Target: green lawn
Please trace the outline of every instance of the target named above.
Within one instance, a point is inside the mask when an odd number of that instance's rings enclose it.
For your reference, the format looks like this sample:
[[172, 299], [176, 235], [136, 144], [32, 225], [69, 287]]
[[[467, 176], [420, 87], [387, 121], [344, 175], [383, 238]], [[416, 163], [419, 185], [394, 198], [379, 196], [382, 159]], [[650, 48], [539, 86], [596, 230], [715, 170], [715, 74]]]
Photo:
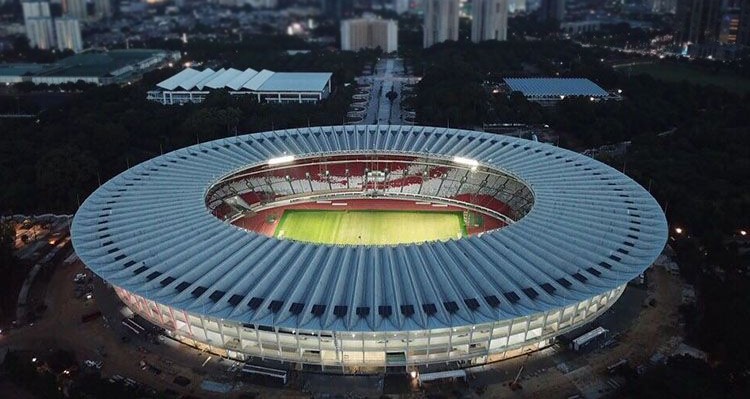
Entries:
[[616, 69], [620, 72], [633, 75], [640, 74], [647, 74], [652, 76], [653, 78], [670, 82], [679, 82], [685, 80], [698, 85], [714, 85], [739, 94], [743, 94], [750, 91], [750, 79], [733, 74], [727, 71], [716, 73], [694, 66], [671, 62], [654, 62], [628, 66], [617, 67]]
[[461, 212], [376, 211], [337, 211], [315, 210], [286, 210], [283, 215], [274, 233], [274, 237], [314, 243], [358, 245], [390, 245], [440, 240], [456, 239], [466, 236], [466, 230]]

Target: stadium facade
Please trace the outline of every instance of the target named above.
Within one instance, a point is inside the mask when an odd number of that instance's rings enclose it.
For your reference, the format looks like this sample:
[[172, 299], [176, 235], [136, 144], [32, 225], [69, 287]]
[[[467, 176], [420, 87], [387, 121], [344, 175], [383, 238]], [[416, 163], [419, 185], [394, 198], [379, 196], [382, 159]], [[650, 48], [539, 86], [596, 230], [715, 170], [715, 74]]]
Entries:
[[[629, 281], [644, 271], [663, 249], [668, 229], [660, 205], [639, 185], [621, 173], [588, 157], [543, 143], [478, 132], [436, 127], [352, 125], [281, 130], [228, 138], [177, 150], [137, 165], [104, 184], [83, 203], [73, 221], [72, 234], [75, 250], [87, 267], [110, 284], [130, 308], [180, 341], [235, 359], [264, 358], [343, 371], [373, 367], [414, 367], [433, 363], [482, 364], [548, 345], [555, 337], [589, 323], [613, 305]], [[236, 222], [268, 209], [306, 203], [345, 205], [354, 199], [458, 207], [502, 222], [502, 226], [455, 240], [384, 246], [314, 244], [278, 239]]]

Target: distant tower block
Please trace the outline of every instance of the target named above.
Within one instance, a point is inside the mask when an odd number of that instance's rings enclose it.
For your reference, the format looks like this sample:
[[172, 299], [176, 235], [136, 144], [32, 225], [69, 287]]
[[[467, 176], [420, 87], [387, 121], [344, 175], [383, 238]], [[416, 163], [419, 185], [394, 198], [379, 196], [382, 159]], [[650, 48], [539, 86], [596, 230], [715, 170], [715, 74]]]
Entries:
[[347, 51], [357, 51], [361, 49], [369, 49], [380, 48], [386, 53], [396, 52], [398, 48], [398, 29], [396, 21], [370, 18], [361, 18], [341, 21], [341, 49]]
[[459, 7], [459, 0], [426, 0], [424, 3], [424, 28], [423, 47], [427, 48], [439, 43], [450, 40], [454, 41], [458, 41]]
[[83, 44], [79, 20], [75, 18], [67, 17], [62, 17], [55, 20], [55, 28], [57, 43], [57, 48], [60, 50], [65, 50], [67, 49], [72, 50], [77, 53], [83, 51]]
[[509, 0], [474, 0], [472, 6], [472, 41], [477, 42], [489, 40], [496, 40], [503, 41], [507, 39], [508, 1]]

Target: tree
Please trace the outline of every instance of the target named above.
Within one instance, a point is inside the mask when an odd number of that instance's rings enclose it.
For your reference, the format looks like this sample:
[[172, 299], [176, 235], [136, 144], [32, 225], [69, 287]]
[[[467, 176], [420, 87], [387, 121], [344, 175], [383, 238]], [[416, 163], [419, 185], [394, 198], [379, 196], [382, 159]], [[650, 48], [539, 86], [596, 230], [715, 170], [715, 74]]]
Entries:
[[390, 101], [392, 104], [398, 96], [398, 94], [396, 91], [392, 90], [390, 90], [386, 95], [386, 96]]
[[83, 200], [88, 192], [95, 186], [98, 167], [97, 161], [85, 151], [71, 145], [67, 145], [59, 148], [52, 149], [45, 153], [38, 162], [36, 179], [39, 195], [50, 211], [65, 211], [70, 212], [75, 210], [79, 201]]
[[3, 274], [7, 273], [7, 269], [15, 263], [15, 257], [13, 253], [15, 249], [15, 234], [16, 236], [14, 225], [10, 219], [4, 219], [0, 221], [0, 269]]

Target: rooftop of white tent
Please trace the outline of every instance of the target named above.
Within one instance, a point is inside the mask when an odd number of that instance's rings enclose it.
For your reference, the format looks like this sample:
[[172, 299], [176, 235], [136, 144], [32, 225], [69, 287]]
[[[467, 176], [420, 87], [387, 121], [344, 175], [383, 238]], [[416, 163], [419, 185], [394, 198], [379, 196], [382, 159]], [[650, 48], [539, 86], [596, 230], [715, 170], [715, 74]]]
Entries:
[[595, 83], [588, 79], [582, 78], [505, 78], [504, 81], [512, 91], [518, 91], [522, 93], [526, 96], [531, 96], [535, 97], [542, 96], [590, 96], [597, 97], [608, 96], [607, 92]]
[[322, 91], [330, 81], [333, 73], [327, 72], [276, 72], [265, 69], [259, 72], [251, 68], [242, 71], [233, 68], [214, 70], [210, 68], [200, 71], [191, 68], [187, 68], [157, 84], [159, 88], [166, 90], [197, 90], [226, 88], [232, 90], [239, 90], [243, 89], [255, 91], [293, 92]]

